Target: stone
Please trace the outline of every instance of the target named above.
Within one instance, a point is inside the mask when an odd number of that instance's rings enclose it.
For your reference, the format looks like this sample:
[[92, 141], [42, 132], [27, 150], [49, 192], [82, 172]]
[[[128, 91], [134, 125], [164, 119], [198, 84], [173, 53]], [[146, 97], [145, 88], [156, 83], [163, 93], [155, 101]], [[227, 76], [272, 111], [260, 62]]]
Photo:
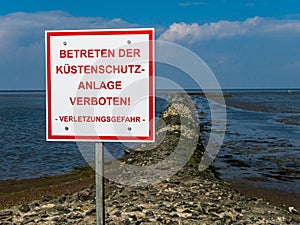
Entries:
[[0, 218], [3, 217], [5, 217], [13, 215], [13, 211], [11, 210], [2, 210], [4, 211], [0, 211]]
[[[150, 165], [154, 166], [171, 155], [178, 144], [179, 138], [184, 138], [188, 142], [194, 139], [197, 147], [193, 155], [187, 164], [181, 167], [179, 171], [158, 183], [151, 183], [153, 177], [148, 178], [152, 185], [144, 186], [132, 186], [130, 179], [134, 179], [136, 174], [143, 171], [138, 170], [129, 175], [125, 170], [120, 179], [125, 185], [105, 179], [105, 224], [111, 225], [116, 224], [143, 224], [147, 225], [156, 224], [182, 225], [239, 224], [300, 224], [300, 217], [297, 210], [293, 207], [286, 208], [275, 207], [263, 200], [244, 196], [231, 188], [229, 184], [219, 179], [212, 165], [201, 172], [198, 169], [204, 150], [201, 140], [194, 136], [190, 128], [195, 122], [190, 114], [192, 108], [186, 103], [191, 100], [183, 94], [171, 96], [172, 104], [161, 116], [164, 121], [159, 121], [163, 126], [157, 128], [160, 135], [156, 136], [157, 143], [146, 143], [139, 147], [138, 152], [132, 151], [121, 162], [122, 166], [130, 164], [134, 166]], [[38, 225], [45, 225], [49, 224], [62, 225], [74, 224], [83, 225], [96, 224], [95, 184], [77, 193], [71, 194], [69, 193], [59, 197], [46, 196], [40, 200], [31, 203], [13, 207], [0, 211], [0, 225], [15, 225], [19, 224]], [[173, 162], [169, 162], [160, 166], [160, 173], [154, 176], [162, 177], [176, 166]], [[186, 119], [189, 125], [182, 128], [180, 123]], [[185, 143], [179, 150], [184, 154], [186, 147]], [[180, 110], [180, 117], [177, 111]]]
[[299, 215], [299, 212], [293, 207], [288, 207], [289, 212], [293, 214]]
[[19, 209], [20, 212], [25, 213], [29, 212], [30, 210], [30, 208], [28, 204], [23, 204], [25, 205], [22, 205]]
[[46, 196], [43, 198], [43, 202], [49, 202], [54, 198], [51, 196]]
[[86, 213], [87, 216], [96, 215], [96, 209], [94, 208], [90, 210]]

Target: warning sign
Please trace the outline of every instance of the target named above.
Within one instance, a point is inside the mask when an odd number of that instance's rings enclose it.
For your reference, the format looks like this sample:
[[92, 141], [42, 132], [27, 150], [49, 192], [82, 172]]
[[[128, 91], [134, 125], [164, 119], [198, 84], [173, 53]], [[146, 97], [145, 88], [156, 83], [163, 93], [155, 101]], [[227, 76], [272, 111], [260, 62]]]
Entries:
[[47, 110], [47, 141], [132, 141], [137, 142], [154, 141], [154, 135], [154, 29], [117, 29], [105, 30], [45, 31], [46, 53], [46, 88]]

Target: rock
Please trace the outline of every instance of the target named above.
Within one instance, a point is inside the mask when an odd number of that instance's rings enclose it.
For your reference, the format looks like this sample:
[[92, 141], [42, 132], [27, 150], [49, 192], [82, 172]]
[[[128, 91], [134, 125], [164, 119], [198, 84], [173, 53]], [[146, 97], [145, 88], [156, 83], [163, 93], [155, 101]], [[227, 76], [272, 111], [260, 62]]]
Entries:
[[130, 225], [131, 223], [132, 222], [128, 219], [125, 219], [124, 224], [126, 225]]
[[293, 214], [299, 215], [299, 212], [293, 207], [288, 207], [288, 211]]
[[29, 208], [28, 204], [23, 204], [25, 205], [22, 205], [19, 209], [20, 212], [25, 213], [29, 212], [30, 210], [30, 206]]
[[[3, 224], [9, 224], [12, 219], [13, 211], [11, 210], [2, 210], [4, 211], [0, 211], [0, 221], [3, 221]], [[0, 224], [1, 225], [1, 222]]]
[[77, 214], [72, 212], [72, 213], [69, 214], [67, 218], [73, 220], [78, 219], [82, 219], [83, 217], [81, 214], [77, 213]]
[[66, 214], [70, 213], [70, 210], [66, 207], [60, 205], [53, 207], [58, 211], [63, 213]]
[[137, 216], [135, 215], [131, 215], [130, 217], [133, 221], [137, 221]]
[[124, 152], [126, 154], [130, 154], [132, 152], [128, 149], [125, 149]]
[[61, 196], [63, 197], [60, 197], [58, 201], [62, 204], [63, 203], [66, 201], [66, 196]]
[[2, 210], [4, 211], [0, 211], [0, 218], [1, 218], [13, 215], [13, 211], [11, 210]]
[[242, 208], [238, 207], [234, 208], [235, 211], [239, 213], [243, 212], [242, 211]]
[[93, 200], [94, 198], [88, 190], [83, 191], [78, 193], [78, 198], [79, 200], [84, 202], [89, 200]]
[[8, 221], [2, 222], [0, 220], [0, 225], [16, 225], [13, 223]]
[[90, 210], [86, 213], [87, 216], [96, 215], [96, 209], [94, 208]]
[[114, 215], [117, 217], [121, 217], [122, 214], [121, 211], [117, 211]]
[[[143, 224], [147, 225], [156, 224], [182, 225], [239, 224], [300, 224], [300, 217], [297, 210], [293, 207], [285, 208], [275, 207], [262, 200], [247, 197], [242, 195], [218, 178], [213, 167], [209, 167], [200, 172], [198, 168], [204, 149], [200, 139], [191, 132], [191, 128], [195, 122], [190, 115], [191, 107], [187, 104], [189, 100], [186, 96], [180, 94], [172, 96], [174, 104], [163, 113], [161, 118], [166, 126], [158, 130], [157, 143], [143, 144], [137, 153], [128, 154], [122, 161], [123, 165], [130, 164], [134, 166], [155, 165], [170, 156], [178, 144], [179, 138], [183, 137], [186, 141], [181, 149], [181, 154], [185, 154], [186, 146], [191, 140], [195, 141], [196, 148], [190, 160], [176, 173], [158, 183], [152, 183], [148, 186], [132, 186], [130, 182], [126, 185], [119, 184], [105, 179], [105, 224], [111, 225], [116, 224]], [[76, 224], [83, 225], [96, 224], [95, 184], [75, 194], [66, 194], [60, 197], [47, 196], [38, 201], [20, 206], [16, 206], [0, 211], [0, 225], [11, 224], [45, 225], [49, 224], [62, 225]], [[175, 167], [172, 163], [164, 163], [156, 177], [161, 177]], [[124, 173], [120, 179], [124, 181], [135, 178], [136, 173], [128, 174]], [[187, 120], [188, 126], [181, 127], [182, 120]], [[231, 162], [239, 166], [247, 166], [237, 162]], [[182, 115], [178, 115], [177, 109], [181, 110]]]
[[148, 217], [153, 217], [154, 215], [155, 214], [151, 211], [148, 211], [144, 214]]
[[54, 198], [51, 196], [45, 196], [43, 199], [44, 202], [49, 202]]

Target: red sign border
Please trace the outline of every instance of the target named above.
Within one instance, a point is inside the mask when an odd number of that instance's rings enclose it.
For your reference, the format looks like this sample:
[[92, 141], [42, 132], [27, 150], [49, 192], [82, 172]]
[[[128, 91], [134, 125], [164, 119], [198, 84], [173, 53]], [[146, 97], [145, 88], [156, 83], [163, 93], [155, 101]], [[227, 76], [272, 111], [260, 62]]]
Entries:
[[[153, 142], [155, 137], [154, 132], [154, 125], [155, 121], [154, 114], [154, 52], [154, 28], [145, 28], [143, 29], [136, 29], [96, 30], [53, 31], [45, 31], [45, 39], [46, 48], [45, 46], [46, 56], [46, 96], [47, 118], [47, 141], [100, 141], [98, 142], [108, 141], [123, 142], [121, 141], [144, 142]], [[52, 131], [52, 127], [51, 88], [51, 37], [56, 36], [99, 35], [134, 35], [145, 34], [149, 35], [149, 132], [148, 136], [92, 136], [58, 135], [53, 135]]]

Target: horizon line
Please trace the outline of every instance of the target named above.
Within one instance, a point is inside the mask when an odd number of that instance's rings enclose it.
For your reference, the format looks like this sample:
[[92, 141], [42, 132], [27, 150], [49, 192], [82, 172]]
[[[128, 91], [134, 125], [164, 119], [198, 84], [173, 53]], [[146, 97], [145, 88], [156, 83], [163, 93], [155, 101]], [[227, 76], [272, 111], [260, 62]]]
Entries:
[[[280, 88], [227, 88], [221, 89], [222, 91], [227, 90], [300, 90], [300, 87], [289, 88], [287, 87], [282, 87]], [[44, 89], [5, 89], [1, 90], [0, 88], [0, 92], [46, 92], [46, 90]], [[219, 90], [217, 89], [207, 89], [187, 88], [183, 88], [181, 89], [156, 89], [156, 91], [180, 91], [184, 90], [188, 91], [207, 90], [207, 91], [214, 90]]]

